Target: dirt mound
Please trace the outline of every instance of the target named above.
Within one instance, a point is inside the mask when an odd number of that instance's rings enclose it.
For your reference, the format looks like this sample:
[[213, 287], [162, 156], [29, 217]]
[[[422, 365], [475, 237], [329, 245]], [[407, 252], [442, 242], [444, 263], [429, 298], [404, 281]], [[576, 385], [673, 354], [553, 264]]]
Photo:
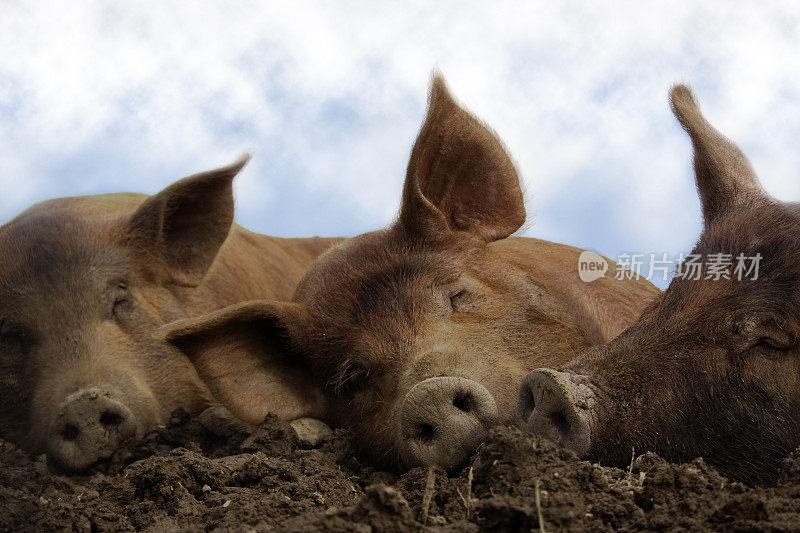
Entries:
[[346, 432], [339, 431], [318, 449], [303, 449], [290, 425], [271, 417], [250, 437], [232, 430], [211, 432], [198, 420], [176, 411], [169, 424], [124, 449], [88, 475], [67, 477], [51, 470], [44, 457], [32, 458], [0, 440], [0, 531], [73, 529], [81, 531], [171, 530], [292, 531], [401, 531], [431, 529], [446, 531], [511, 530], [548, 530], [631, 531], [654, 530], [800, 531], [800, 453], [785, 460], [778, 485], [769, 488], [749, 487], [728, 481], [700, 460], [681, 465], [669, 464], [651, 453], [637, 457], [627, 470], [592, 465], [546, 441], [509, 428], [494, 428], [489, 439], [456, 478], [437, 468], [415, 468], [399, 476], [372, 468], [353, 457]]

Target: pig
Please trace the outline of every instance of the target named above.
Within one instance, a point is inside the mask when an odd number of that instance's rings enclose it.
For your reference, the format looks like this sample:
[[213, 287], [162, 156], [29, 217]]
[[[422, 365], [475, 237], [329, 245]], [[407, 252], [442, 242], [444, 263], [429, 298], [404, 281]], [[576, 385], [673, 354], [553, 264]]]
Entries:
[[[717, 131], [703, 116], [689, 87], [677, 84], [670, 92], [671, 109], [692, 140], [696, 183], [702, 206], [703, 231], [691, 255], [694, 263], [707, 265], [699, 274], [682, 265], [664, 293], [649, 305], [638, 321], [610, 343], [588, 349], [563, 366], [533, 370], [522, 382], [519, 399], [519, 417], [525, 428], [555, 440], [585, 458], [614, 465], [628, 465], [633, 452], [653, 451], [671, 461], [682, 462], [700, 456], [728, 477], [753, 484], [774, 482], [781, 458], [800, 445], [800, 275], [800, 205], [776, 201], [763, 190], [750, 163], [737, 146]], [[730, 264], [725, 277], [712, 272], [718, 254], [728, 254]]]
[[[280, 239], [252, 233], [233, 223], [232, 180], [250, 158], [246, 154], [229, 166], [183, 178], [155, 195], [127, 193], [55, 199], [36, 204], [0, 227], [0, 404], [0, 435], [35, 454], [46, 453], [53, 464], [67, 471], [79, 471], [112, 454], [121, 442], [137, 437], [167, 420], [172, 409], [182, 407], [195, 413], [218, 405], [185, 356], [153, 335], [164, 324], [188, 316], [195, 316], [242, 301], [259, 298], [289, 298], [310, 262], [337, 239]], [[289, 363], [278, 369], [289, 381], [272, 385], [283, 393], [268, 409], [289, 418], [318, 414], [310, 408], [315, 393], [303, 387], [308, 378]]]
[[455, 469], [484, 439], [491, 424], [513, 420], [518, 383], [532, 368], [566, 361], [574, 351], [609, 340], [631, 323], [658, 290], [643, 278], [626, 282], [607, 277], [587, 285], [578, 279], [580, 249], [541, 240], [511, 236], [524, 224], [526, 213], [517, 170], [498, 137], [452, 98], [441, 75], [432, 77], [427, 114], [411, 152], [397, 220], [386, 228], [350, 238], [319, 256], [303, 278], [290, 301], [247, 302], [194, 319], [183, 320], [163, 328], [164, 338], [185, 353], [211, 391], [238, 423], [252, 426], [264, 418], [259, 384], [271, 380], [269, 369], [274, 360], [286, 357], [305, 368], [328, 401], [327, 423], [350, 430], [356, 452], [375, 464], [392, 469], [431, 464]]

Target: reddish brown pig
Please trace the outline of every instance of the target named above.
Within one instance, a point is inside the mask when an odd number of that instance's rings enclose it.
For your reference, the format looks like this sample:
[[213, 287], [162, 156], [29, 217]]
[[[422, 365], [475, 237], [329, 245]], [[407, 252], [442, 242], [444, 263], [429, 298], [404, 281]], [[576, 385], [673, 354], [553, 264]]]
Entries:
[[356, 445], [371, 459], [387, 466], [436, 464], [454, 468], [483, 441], [489, 424], [513, 418], [518, 384], [527, 371], [542, 365], [563, 362], [576, 350], [609, 340], [634, 320], [658, 290], [647, 282], [603, 279], [589, 285], [578, 280], [579, 249], [534, 239], [511, 237], [526, 219], [517, 171], [497, 137], [451, 98], [442, 79], [436, 76], [432, 83], [427, 116], [411, 153], [398, 220], [388, 228], [351, 238], [320, 256], [300, 283], [291, 302], [253, 302], [232, 307], [194, 321], [185, 321], [169, 326], [165, 337], [187, 354], [216, 397], [241, 421], [254, 425], [265, 417], [258, 384], [272, 379], [261, 372], [284, 353], [308, 369], [331, 402], [328, 422], [351, 429]]
[[[153, 196], [130, 193], [56, 199], [37, 204], [0, 228], [0, 404], [0, 435], [36, 453], [46, 452], [53, 461], [68, 470], [79, 470], [112, 453], [119, 443], [164, 422], [173, 408], [182, 407], [194, 412], [214, 404], [212, 397], [184, 356], [152, 335], [162, 324], [253, 298], [289, 298], [310, 262], [333, 241], [326, 239], [281, 239], [255, 234], [233, 224], [232, 180], [249, 158], [244, 157], [228, 167], [187, 177]], [[271, 385], [282, 394], [271, 399], [268, 409], [288, 418], [320, 414], [321, 399], [304, 388], [305, 377], [285, 362], [276, 372], [292, 380]]]
[[[640, 320], [609, 344], [591, 349], [558, 370], [536, 369], [524, 379], [520, 394], [520, 414], [527, 428], [552, 438], [589, 459], [620, 465], [630, 462], [632, 450], [641, 453], [650, 450], [676, 462], [701, 456], [731, 478], [752, 482], [773, 482], [781, 459], [800, 443], [800, 207], [771, 199], [763, 190], [743, 153], [704, 119], [688, 87], [679, 85], [671, 91], [672, 110], [692, 139], [697, 187], [702, 203], [704, 230], [693, 252], [706, 267], [699, 275], [684, 265], [684, 275], [675, 277], [666, 291], [645, 310]], [[712, 271], [722, 256], [731, 259], [726, 279]], [[740, 264], [747, 270], [735, 271]]]

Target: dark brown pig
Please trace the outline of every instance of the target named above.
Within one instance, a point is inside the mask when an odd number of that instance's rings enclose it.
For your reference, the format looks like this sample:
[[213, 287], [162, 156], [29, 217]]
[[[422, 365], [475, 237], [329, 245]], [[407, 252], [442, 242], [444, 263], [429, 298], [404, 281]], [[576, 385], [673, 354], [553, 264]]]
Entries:
[[[53, 461], [68, 470], [80, 470], [111, 454], [121, 441], [139, 435], [165, 421], [176, 406], [195, 412], [215, 403], [191, 364], [178, 351], [152, 336], [163, 324], [253, 298], [289, 298], [310, 262], [333, 241], [325, 239], [281, 239], [255, 234], [233, 224], [232, 180], [249, 159], [245, 156], [228, 167], [187, 177], [153, 196], [129, 193], [57, 199], [36, 204], [0, 228], [0, 405], [0, 435], [36, 453], [46, 452]], [[276, 371], [292, 380], [268, 385], [280, 393], [265, 408], [289, 418], [321, 414], [322, 398], [304, 388], [305, 376], [285, 362]]]
[[[765, 193], [744, 154], [704, 119], [688, 87], [679, 84], [671, 92], [672, 110], [692, 139], [697, 187], [702, 203], [704, 230], [691, 256], [694, 264], [704, 265], [699, 274], [685, 261], [666, 291], [645, 310], [639, 321], [610, 343], [585, 352], [559, 370], [539, 369], [526, 376], [520, 392], [520, 414], [527, 428], [552, 438], [587, 458], [618, 465], [629, 464], [632, 452], [655, 451], [671, 461], [685, 461], [700, 456], [730, 477], [749, 482], [773, 482], [781, 459], [800, 444], [800, 206], [777, 201]], [[725, 270], [719, 268], [723, 260], [731, 262]]]
[[427, 116], [411, 153], [398, 220], [387, 228], [355, 237], [321, 255], [301, 281], [291, 302], [255, 302], [238, 305], [202, 318], [169, 325], [165, 337], [187, 354], [216, 397], [240, 420], [253, 425], [263, 419], [257, 384], [272, 378], [259, 374], [284, 353], [307, 368], [331, 402], [328, 421], [351, 430], [357, 445], [366, 456], [386, 466], [437, 464], [454, 468], [483, 441], [490, 424], [513, 419], [519, 380], [534, 367], [566, 361], [573, 351], [611, 339], [633, 321], [658, 290], [646, 281], [599, 280], [589, 285], [580, 281], [577, 269], [580, 249], [534, 239], [511, 237], [526, 218], [517, 170], [495, 134], [453, 101], [441, 77], [432, 81]]

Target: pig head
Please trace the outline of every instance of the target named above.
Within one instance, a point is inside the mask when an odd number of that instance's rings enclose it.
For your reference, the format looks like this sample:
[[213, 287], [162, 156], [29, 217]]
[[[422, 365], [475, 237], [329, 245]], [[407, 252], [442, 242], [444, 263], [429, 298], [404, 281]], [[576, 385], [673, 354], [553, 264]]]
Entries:
[[[589, 459], [627, 466], [633, 452], [654, 451], [672, 461], [685, 461], [700, 456], [731, 478], [754, 483], [774, 482], [782, 458], [800, 444], [800, 210], [797, 205], [778, 202], [763, 191], [752, 168], [742, 152], [704, 119], [689, 88], [680, 84], [671, 90], [671, 108], [693, 141], [696, 184], [701, 199], [704, 229], [692, 254], [693, 262], [706, 266], [698, 273], [684, 264], [665, 292], [644, 311], [639, 321], [606, 346], [592, 348], [558, 370], [538, 369], [525, 378], [520, 393], [519, 413], [525, 427], [554, 439]], [[717, 275], [708, 265], [718, 263], [721, 255], [731, 264], [724, 276]]]
[[317, 243], [306, 239], [293, 242], [253, 234], [233, 224], [232, 180], [249, 159], [246, 155], [227, 167], [187, 177], [153, 196], [129, 193], [57, 199], [36, 204], [0, 228], [0, 404], [0, 435], [35, 453], [46, 453], [53, 462], [68, 470], [81, 470], [113, 452], [121, 441], [138, 436], [166, 420], [173, 408], [182, 407], [194, 412], [216, 404], [192, 366], [177, 350], [152, 336], [165, 323], [255, 297], [288, 298], [307, 265], [330, 241]]
[[259, 385], [272, 379], [268, 369], [276, 358], [288, 357], [308, 370], [330, 403], [327, 421], [352, 431], [355, 444], [367, 458], [388, 467], [438, 464], [447, 468], [457, 467], [483, 440], [491, 424], [512, 420], [519, 380], [534, 367], [566, 361], [572, 352], [608, 340], [633, 321], [657, 290], [646, 281], [599, 280], [591, 285], [580, 282], [577, 269], [580, 250], [548, 242], [511, 236], [524, 222], [526, 215], [517, 170], [496, 135], [453, 100], [441, 77], [432, 80], [427, 115], [411, 152], [397, 221], [387, 228], [349, 239], [320, 256], [300, 282], [291, 302], [251, 302], [166, 327], [164, 336], [188, 355], [214, 395], [240, 420], [254, 424], [264, 418]]

